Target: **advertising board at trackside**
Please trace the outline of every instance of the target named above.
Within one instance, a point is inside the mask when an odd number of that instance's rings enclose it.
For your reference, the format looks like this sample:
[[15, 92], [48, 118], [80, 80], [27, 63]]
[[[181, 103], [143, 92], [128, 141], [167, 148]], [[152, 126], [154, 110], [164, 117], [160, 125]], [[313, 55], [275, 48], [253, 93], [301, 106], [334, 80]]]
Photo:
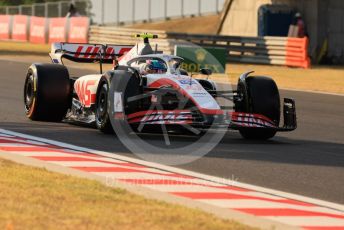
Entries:
[[184, 58], [184, 61], [181, 67], [182, 68], [189, 72], [198, 72], [202, 68], [211, 69], [213, 73], [225, 73], [226, 59], [226, 49], [222, 48], [208, 48], [190, 46], [180, 45], [175, 45], [175, 55]]

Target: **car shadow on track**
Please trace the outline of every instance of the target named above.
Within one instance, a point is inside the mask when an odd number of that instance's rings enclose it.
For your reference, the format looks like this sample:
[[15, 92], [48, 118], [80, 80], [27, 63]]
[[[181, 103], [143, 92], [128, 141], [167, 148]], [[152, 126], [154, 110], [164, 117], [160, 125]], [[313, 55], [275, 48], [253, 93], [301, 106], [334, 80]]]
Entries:
[[[228, 132], [223, 138], [221, 142], [209, 153], [204, 157], [211, 158], [240, 159], [260, 161], [266, 161], [282, 163], [297, 164], [318, 165], [344, 167], [344, 145], [335, 143], [295, 139], [277, 136], [271, 140], [263, 141], [243, 140], [237, 132]], [[105, 135], [94, 129], [58, 123], [34, 122], [29, 121], [22, 123], [0, 123], [0, 128], [6, 129], [35, 136], [46, 138], [103, 151], [115, 152], [129, 156], [134, 155], [124, 146], [116, 135]], [[200, 137], [183, 135], [170, 135], [172, 145], [170, 148], [182, 147], [194, 143]], [[153, 145], [162, 146], [163, 138], [161, 134], [141, 134], [140, 137], [144, 140]]]

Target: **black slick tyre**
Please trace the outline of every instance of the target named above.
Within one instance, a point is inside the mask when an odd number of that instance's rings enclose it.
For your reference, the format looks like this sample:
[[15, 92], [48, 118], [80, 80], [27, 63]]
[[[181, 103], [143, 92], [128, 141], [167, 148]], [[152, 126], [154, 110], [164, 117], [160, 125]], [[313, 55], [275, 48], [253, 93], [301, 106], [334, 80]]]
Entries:
[[[273, 121], [276, 126], [278, 126], [280, 121], [280, 97], [278, 89], [276, 83], [271, 79], [267, 77], [247, 77], [244, 82], [239, 80], [238, 87], [238, 93], [242, 95], [243, 99], [237, 107], [237, 111], [251, 113], [260, 114], [265, 116]], [[255, 139], [264, 140], [269, 139], [275, 136], [277, 130], [266, 128], [240, 128], [239, 131], [242, 136], [246, 139]]]
[[113, 130], [109, 114], [111, 114], [109, 110], [109, 100], [110, 86], [114, 87], [114, 91], [123, 93], [123, 106], [125, 114], [129, 114], [137, 111], [139, 101], [128, 102], [128, 98], [142, 94], [141, 80], [137, 72], [134, 71], [127, 67], [123, 67], [123, 70], [118, 70], [110, 71], [105, 74], [100, 81], [97, 92], [96, 115], [96, 125], [99, 130], [104, 133], [113, 133]]
[[35, 121], [52, 121], [57, 122], [63, 120], [71, 103], [71, 85], [68, 71], [65, 66], [54, 64], [34, 64], [29, 67], [25, 80], [24, 89], [24, 103], [25, 113], [28, 118]]

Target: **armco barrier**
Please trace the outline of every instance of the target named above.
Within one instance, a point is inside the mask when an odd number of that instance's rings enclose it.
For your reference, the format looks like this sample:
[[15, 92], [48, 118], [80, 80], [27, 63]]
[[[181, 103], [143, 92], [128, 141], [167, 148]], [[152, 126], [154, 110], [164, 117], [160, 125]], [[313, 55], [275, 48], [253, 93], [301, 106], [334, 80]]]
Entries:
[[49, 21], [49, 40], [48, 38], [49, 43], [58, 42], [65, 42], [67, 41], [66, 37], [67, 29], [67, 18], [50, 18]]
[[153, 48], [157, 43], [160, 50], [167, 54], [171, 54], [174, 50], [174, 45], [172, 48], [171, 41], [167, 38], [166, 31], [158, 30], [148, 30], [128, 28], [118, 27], [111, 27], [91, 26], [89, 34], [89, 43], [103, 43], [123, 45], [134, 45], [138, 40], [133, 36], [134, 34], [148, 32], [148, 33], [157, 34], [159, 38], [151, 41]]
[[221, 47], [227, 49], [227, 61], [230, 62], [255, 63], [262, 64], [268, 64], [290, 66], [306, 68], [310, 68], [310, 60], [308, 56], [308, 38], [269, 37], [250, 37], [228, 36], [194, 34], [172, 33], [167, 33], [167, 37], [175, 39], [178, 41], [187, 41], [207, 47]]
[[7, 40], [11, 38], [11, 32], [12, 16], [6, 15], [0, 15], [0, 39], [3, 40]]
[[34, 17], [34, 16], [30, 18], [30, 34], [29, 41], [32, 43], [38, 43], [42, 44], [46, 43], [47, 39], [47, 35], [48, 31], [47, 24], [48, 20], [46, 18], [40, 17]]
[[20, 15], [16, 15], [14, 16], [13, 17], [12, 30], [12, 34], [11, 39], [13, 40], [22, 41], [26, 41], [28, 40], [29, 30], [29, 18], [28, 16]]
[[90, 23], [90, 19], [86, 17], [71, 17], [69, 21], [69, 27], [68, 42], [75, 43], [86, 43], [88, 40], [88, 34]]
[[260, 64], [266, 64], [292, 66], [306, 68], [310, 68], [310, 60], [308, 57], [308, 38], [270, 37], [250, 37], [228, 36], [209, 35], [199, 34], [171, 33], [164, 31], [152, 31], [115, 27], [107, 27], [91, 26], [89, 37], [90, 43], [134, 44], [138, 40], [131, 36], [136, 33], [146, 32], [158, 34], [160, 39], [154, 40], [153, 42], [158, 44], [160, 48], [158, 49], [168, 53], [173, 53], [175, 45], [179, 45], [188, 44], [184, 42], [191, 42], [204, 47], [216, 47], [225, 48], [227, 51], [227, 62], [255, 63]]

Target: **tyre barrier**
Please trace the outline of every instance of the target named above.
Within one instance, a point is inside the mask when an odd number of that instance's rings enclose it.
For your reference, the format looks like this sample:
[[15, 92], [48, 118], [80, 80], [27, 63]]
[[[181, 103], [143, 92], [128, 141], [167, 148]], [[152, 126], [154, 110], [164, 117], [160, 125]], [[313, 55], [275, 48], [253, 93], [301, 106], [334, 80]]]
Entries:
[[56, 42], [70, 42], [87, 43], [90, 23], [90, 19], [88, 17], [60, 18], [49, 18], [20, 15], [0, 15], [0, 40], [10, 40], [28, 42], [42, 44]]
[[12, 40], [21, 41], [27, 41], [29, 37], [29, 17], [22, 15], [17, 15], [13, 17], [12, 30], [12, 34], [11, 38]]
[[40, 17], [36, 17], [32, 16], [30, 20], [30, 34], [29, 39], [30, 43], [41, 44], [43, 44], [47, 42], [48, 26], [48, 20], [45, 18]]
[[49, 40], [48, 38], [49, 43], [60, 42], [66, 42], [67, 40], [67, 32], [66, 28], [67, 24], [67, 19], [65, 18], [50, 18], [49, 21], [49, 36], [48, 34]]
[[10, 38], [11, 31], [12, 25], [12, 17], [8, 15], [0, 15], [0, 39], [3, 40], [9, 40]]

